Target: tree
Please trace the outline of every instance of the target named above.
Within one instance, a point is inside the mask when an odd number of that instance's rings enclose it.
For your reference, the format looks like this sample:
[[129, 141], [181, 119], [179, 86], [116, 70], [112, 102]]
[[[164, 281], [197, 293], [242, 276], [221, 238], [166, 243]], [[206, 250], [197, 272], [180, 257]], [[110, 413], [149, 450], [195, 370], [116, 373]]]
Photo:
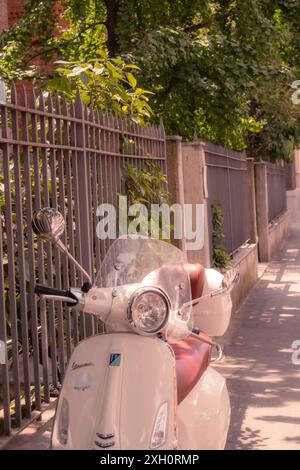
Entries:
[[[2, 47], [0, 72], [5, 79], [28, 76], [28, 67], [37, 56], [45, 62], [59, 60], [76, 61], [72, 68], [96, 64], [112, 63], [114, 67], [121, 67], [119, 81], [132, 91], [134, 103], [137, 88], [141, 94], [142, 108], [147, 97], [142, 90], [150, 90], [149, 102], [154, 111], [154, 120], [163, 117], [167, 132], [180, 134], [190, 140], [196, 131], [200, 137], [236, 149], [247, 148], [250, 153], [258, 157], [273, 159], [284, 157], [288, 159], [294, 146], [300, 144], [299, 119], [299, 110], [291, 101], [291, 84], [300, 70], [300, 33], [297, 23], [300, 7], [297, 0], [218, 0], [85, 0], [60, 0], [64, 8], [64, 26], [58, 26], [59, 20], [52, 15], [54, 0], [48, 1], [29, 0], [23, 17], [19, 24], [3, 34], [1, 38]], [[30, 68], [31, 78], [47, 80], [63, 76], [62, 82], [68, 83], [67, 64], [64, 70], [50, 71], [42, 67]], [[81, 70], [77, 77], [87, 81], [86, 72]], [[131, 64], [139, 68], [128, 71], [125, 64]], [[126, 109], [131, 109], [123, 101], [119, 110]], [[150, 114], [146, 105], [142, 119]], [[90, 89], [84, 91], [87, 100], [91, 93]], [[117, 64], [111, 61], [123, 60]], [[103, 79], [110, 78], [108, 73]], [[112, 104], [108, 101], [103, 106]]]
[[8, 82], [18, 79], [33, 80], [36, 85], [48, 90], [52, 90], [63, 93], [70, 99], [74, 99], [78, 88], [85, 103], [99, 109], [113, 110], [117, 115], [128, 116], [137, 123], [143, 125], [146, 119], [150, 118], [152, 111], [148, 103], [149, 92], [138, 86], [137, 81], [134, 75], [138, 69], [138, 65], [125, 63], [121, 58], [110, 58], [106, 45], [106, 32], [104, 21], [106, 11], [102, 2], [92, 1], [81, 2], [71, 1], [61, 2], [65, 7], [63, 18], [55, 15], [54, 8], [57, 2], [53, 0], [48, 1], [30, 0], [25, 4], [25, 12], [19, 23], [3, 33], [0, 39], [1, 44], [0, 63], [0, 73], [3, 79]]

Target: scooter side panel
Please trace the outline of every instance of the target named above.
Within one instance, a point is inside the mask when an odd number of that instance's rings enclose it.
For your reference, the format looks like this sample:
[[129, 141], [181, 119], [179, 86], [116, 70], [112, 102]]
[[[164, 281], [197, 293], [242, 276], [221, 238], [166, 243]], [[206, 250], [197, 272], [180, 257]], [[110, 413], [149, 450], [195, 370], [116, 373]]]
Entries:
[[198, 383], [186, 398], [182, 401], [178, 407], [178, 437], [180, 449], [189, 450], [221, 450], [225, 447], [230, 420], [230, 402], [225, 379], [212, 367], [208, 367], [200, 379]]
[[[121, 333], [94, 336], [80, 343], [75, 350], [71, 358], [64, 381], [57, 409], [53, 433], [52, 448], [109, 450], [122, 449], [149, 449], [152, 435], [158, 412], [163, 404], [167, 408], [166, 441], [159, 449], [173, 449], [176, 441], [175, 428], [176, 387], [174, 358], [167, 344], [157, 339], [131, 334]], [[59, 417], [63, 398], [68, 399], [69, 409], [68, 443], [64, 446], [60, 444], [58, 438]]]

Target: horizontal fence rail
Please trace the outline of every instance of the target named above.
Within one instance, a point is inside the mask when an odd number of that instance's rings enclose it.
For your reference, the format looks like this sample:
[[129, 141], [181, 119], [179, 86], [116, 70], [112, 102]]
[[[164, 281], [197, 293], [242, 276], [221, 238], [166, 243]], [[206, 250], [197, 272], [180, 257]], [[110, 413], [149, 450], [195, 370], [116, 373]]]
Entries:
[[76, 344], [88, 335], [101, 331], [102, 326], [95, 318], [74, 312], [52, 302], [37, 301], [33, 290], [37, 281], [58, 288], [83, 285], [83, 277], [55, 247], [36, 239], [31, 230], [32, 212], [44, 206], [58, 207], [66, 219], [66, 231], [62, 239], [72, 253], [85, 269], [94, 274], [110, 245], [110, 240], [100, 240], [96, 237], [97, 207], [103, 203], [110, 203], [117, 207], [117, 194], [124, 194], [124, 182], [122, 178], [124, 163], [129, 162], [141, 170], [147, 161], [156, 161], [166, 174], [165, 132], [162, 124], [145, 128], [107, 113], [103, 113], [85, 106], [78, 95], [75, 103], [67, 103], [65, 98], [50, 94], [46, 99], [43, 94], [36, 95], [33, 89], [25, 91], [22, 85], [16, 90], [14, 84], [11, 89], [10, 100], [0, 101], [0, 338], [7, 346], [8, 361], [0, 367], [0, 434], [9, 435], [13, 427], [19, 427], [25, 418], [30, 418], [33, 410], [40, 410], [43, 402], [47, 403], [59, 388], [67, 362]]
[[212, 208], [213, 204], [219, 204], [224, 215], [223, 228], [224, 237], [223, 246], [230, 254], [236, 250], [249, 239], [250, 232], [249, 228], [248, 203], [247, 159], [245, 153], [236, 152], [211, 144], [205, 144], [205, 161], [207, 169], [207, 176], [209, 227], [211, 235], [210, 246], [213, 247], [213, 231]]
[[278, 164], [268, 163], [266, 164], [267, 168], [267, 175], [268, 197], [268, 222], [270, 223], [277, 217], [287, 210], [286, 183], [286, 168]]

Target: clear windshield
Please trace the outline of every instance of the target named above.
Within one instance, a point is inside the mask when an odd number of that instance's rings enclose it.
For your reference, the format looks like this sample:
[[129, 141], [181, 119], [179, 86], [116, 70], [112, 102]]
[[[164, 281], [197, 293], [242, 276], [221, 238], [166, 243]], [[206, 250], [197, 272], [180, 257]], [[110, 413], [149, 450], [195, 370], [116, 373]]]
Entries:
[[128, 284], [136, 284], [140, 286], [149, 286], [158, 287], [164, 290], [169, 297], [172, 305], [172, 309], [178, 311], [184, 303], [191, 301], [190, 283], [187, 273], [184, 268], [186, 261], [186, 257], [182, 251], [170, 244], [156, 239], [128, 238], [120, 238], [113, 243], [106, 256], [96, 277], [96, 287], [116, 287]]

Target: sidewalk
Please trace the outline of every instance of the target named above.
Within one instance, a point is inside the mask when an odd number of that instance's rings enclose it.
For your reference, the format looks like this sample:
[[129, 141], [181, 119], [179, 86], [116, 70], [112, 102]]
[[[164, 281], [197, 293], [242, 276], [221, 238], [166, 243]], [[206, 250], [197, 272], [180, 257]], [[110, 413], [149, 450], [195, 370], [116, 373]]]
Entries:
[[293, 231], [283, 243], [275, 258], [269, 265], [241, 308], [233, 317], [229, 331], [222, 340], [226, 358], [219, 368], [220, 372], [226, 376], [232, 407], [231, 426], [227, 443], [227, 449], [300, 449], [300, 365], [293, 365], [291, 360], [292, 352], [291, 343], [300, 338], [300, 229]]
[[3, 450], [47, 450], [50, 445], [51, 434], [52, 430], [53, 418], [55, 411], [56, 402], [54, 400], [49, 406], [42, 414], [42, 419], [34, 421], [18, 434], [11, 439], [3, 448]]

